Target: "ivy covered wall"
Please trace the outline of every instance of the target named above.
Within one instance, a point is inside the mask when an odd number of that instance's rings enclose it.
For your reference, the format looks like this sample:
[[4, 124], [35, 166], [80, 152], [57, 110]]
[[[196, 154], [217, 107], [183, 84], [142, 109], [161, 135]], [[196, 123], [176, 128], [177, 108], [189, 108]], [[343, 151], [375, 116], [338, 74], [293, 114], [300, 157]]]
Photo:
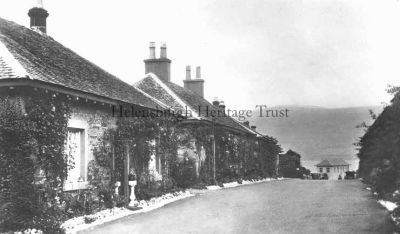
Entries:
[[[110, 105], [40, 89], [18, 88], [1, 90], [0, 107], [0, 203], [2, 204], [0, 212], [0, 230], [17, 229], [25, 227], [37, 227], [52, 233], [62, 232], [58, 225], [66, 219], [76, 215], [89, 214], [105, 208], [126, 205], [129, 191], [120, 191], [124, 196], [114, 195], [115, 182], [120, 181], [124, 184], [129, 180], [137, 180], [136, 194], [139, 199], [148, 199], [163, 193], [184, 188], [251, 179], [256, 179], [276, 175], [276, 158], [281, 150], [276, 140], [270, 137], [258, 137], [230, 130], [223, 126], [213, 126], [204, 122], [186, 123], [175, 118], [113, 118]], [[76, 163], [66, 148], [69, 129], [82, 129], [84, 134], [84, 177], [84, 187], [72, 187], [73, 192], [65, 192], [68, 172], [75, 168]], [[149, 160], [156, 155], [158, 176], [149, 169]], [[125, 177], [127, 164], [129, 176]]]
[[44, 226], [45, 231], [56, 233], [57, 225], [60, 221], [59, 216], [49, 214], [51, 210], [58, 209], [55, 205], [70, 165], [70, 158], [65, 154], [64, 147], [67, 126], [70, 115], [70, 109], [67, 98], [63, 96], [26, 88], [20, 88], [16, 90], [1, 89], [0, 102], [0, 205], [0, 230], [13, 230], [29, 226]]

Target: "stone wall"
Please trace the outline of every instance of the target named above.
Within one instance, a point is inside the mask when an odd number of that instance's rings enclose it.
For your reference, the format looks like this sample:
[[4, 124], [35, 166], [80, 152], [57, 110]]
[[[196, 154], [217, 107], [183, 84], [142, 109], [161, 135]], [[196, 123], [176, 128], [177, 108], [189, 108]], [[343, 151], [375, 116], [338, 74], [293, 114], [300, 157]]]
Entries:
[[[68, 128], [82, 131], [82, 146], [83, 148], [81, 153], [84, 157], [80, 162], [80, 173], [84, 175], [82, 179], [78, 181], [67, 180], [65, 184], [65, 190], [73, 190], [86, 188], [88, 184], [88, 167], [90, 162], [95, 159], [93, 153], [94, 149], [102, 138], [103, 135], [106, 130], [111, 128], [115, 128], [117, 119], [112, 117], [111, 107], [106, 105], [97, 104], [88, 102], [83, 103], [81, 102], [77, 102], [72, 105], [71, 112], [71, 117], [68, 124]], [[110, 175], [105, 175], [106, 179]]]
[[72, 107], [72, 112], [70, 121], [71, 123], [75, 122], [79, 122], [83, 124], [87, 127], [87, 131], [88, 141], [89, 150], [87, 155], [89, 160], [94, 160], [93, 153], [93, 149], [101, 138], [106, 130], [111, 128], [115, 128], [116, 124], [117, 118], [112, 117], [111, 107], [107, 106], [95, 105], [85, 104], [87, 105], [76, 105]]

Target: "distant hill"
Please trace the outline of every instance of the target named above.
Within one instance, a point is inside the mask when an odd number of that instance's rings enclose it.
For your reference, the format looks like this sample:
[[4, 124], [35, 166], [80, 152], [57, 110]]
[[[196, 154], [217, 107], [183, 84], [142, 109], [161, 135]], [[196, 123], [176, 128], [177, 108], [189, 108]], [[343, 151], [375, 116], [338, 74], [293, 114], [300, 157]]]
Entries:
[[[303, 161], [309, 161], [304, 164], [314, 165], [313, 163], [325, 158], [343, 158], [349, 162], [357, 159], [356, 155], [357, 151], [353, 143], [364, 134], [364, 130], [355, 127], [364, 121], [368, 124], [373, 123], [369, 113], [370, 108], [377, 114], [382, 111], [382, 107], [378, 106], [342, 108], [327, 108], [311, 106], [278, 106], [267, 109], [289, 109], [288, 118], [261, 118], [256, 115], [250, 119], [251, 124], [255, 124], [258, 130], [268, 135], [276, 137], [284, 150], [291, 149], [301, 154]], [[258, 113], [258, 109], [253, 113]]]

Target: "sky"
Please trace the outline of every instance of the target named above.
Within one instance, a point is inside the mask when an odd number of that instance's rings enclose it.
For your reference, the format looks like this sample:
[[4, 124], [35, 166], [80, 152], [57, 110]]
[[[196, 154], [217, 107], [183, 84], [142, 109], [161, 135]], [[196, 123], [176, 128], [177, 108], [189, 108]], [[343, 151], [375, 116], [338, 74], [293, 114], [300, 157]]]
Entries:
[[[131, 85], [145, 76], [143, 59], [148, 58], [148, 43], [153, 40], [158, 47], [161, 42], [167, 42], [168, 56], [172, 61], [171, 81], [183, 86], [186, 65], [202, 67], [202, 77], [205, 81], [205, 98], [211, 101], [216, 97], [232, 109], [254, 109], [256, 105], [306, 105], [336, 108], [342, 107], [378, 105], [391, 99], [385, 91], [388, 84], [400, 85], [400, 2], [396, 0], [381, 0], [377, 1], [361, 0], [209, 0], [149, 0], [143, 1], [121, 0], [43, 0], [44, 7], [50, 14], [48, 21], [48, 35]], [[0, 17], [29, 26], [28, 10], [36, 4], [36, 0], [0, 0]]]

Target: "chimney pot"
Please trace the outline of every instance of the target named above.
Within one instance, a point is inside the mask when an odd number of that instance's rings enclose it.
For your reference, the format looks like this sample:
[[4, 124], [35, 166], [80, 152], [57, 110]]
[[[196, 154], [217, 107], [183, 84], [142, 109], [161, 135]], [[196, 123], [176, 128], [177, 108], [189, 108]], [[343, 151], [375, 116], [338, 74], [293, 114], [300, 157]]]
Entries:
[[256, 130], [256, 126], [254, 125], [252, 125], [251, 128], [252, 130]]
[[249, 121], [246, 121], [242, 123], [244, 124], [244, 125], [249, 127]]
[[149, 59], [154, 59], [156, 58], [155, 51], [155, 42], [150, 42], [149, 45]]
[[191, 80], [191, 68], [188, 64], [188, 66], [186, 66], [186, 80]]
[[167, 47], [165, 42], [162, 42], [160, 48], [160, 58], [167, 58]]
[[198, 66], [196, 68], [196, 77], [197, 79], [201, 79], [201, 68], [202, 67]]

